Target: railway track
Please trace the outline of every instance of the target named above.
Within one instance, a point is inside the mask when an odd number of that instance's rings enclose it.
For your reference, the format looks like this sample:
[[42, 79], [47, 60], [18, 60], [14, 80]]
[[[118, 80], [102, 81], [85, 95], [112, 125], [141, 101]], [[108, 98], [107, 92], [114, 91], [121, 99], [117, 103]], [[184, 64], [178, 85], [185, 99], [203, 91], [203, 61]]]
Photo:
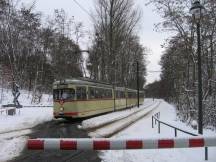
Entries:
[[92, 137], [100, 138], [105, 137], [110, 137], [128, 127], [132, 124], [136, 122], [140, 119], [149, 114], [156, 108], [160, 105], [160, 101], [156, 102], [158, 103], [149, 104], [151, 105], [146, 106], [140, 110], [137, 111], [131, 114], [125, 116], [121, 118], [117, 118], [116, 120], [106, 121], [108, 122], [102, 122], [103, 124], [97, 125], [94, 127], [89, 128], [91, 129], [87, 129], [88, 133], [89, 136]]
[[[156, 103], [150, 103], [150, 104], [143, 106], [143, 108], [142, 109], [138, 109], [135, 111], [132, 110], [135, 110], [132, 108], [131, 107], [130, 112], [131, 110], [133, 111], [132, 112], [127, 113], [122, 115], [122, 114], [118, 116], [109, 116], [109, 120], [102, 120], [102, 122], [100, 117], [102, 116], [104, 119], [104, 116], [103, 115], [100, 116], [95, 118], [95, 120], [96, 120], [100, 121], [100, 122], [99, 122], [92, 124], [92, 119], [88, 120], [88, 119], [83, 122], [82, 121], [82, 126], [79, 127], [82, 129], [84, 129], [88, 131], [94, 130], [98, 128], [103, 127], [106, 125], [110, 124], [114, 122], [128, 117], [132, 114], [134, 113], [138, 113], [139, 111], [143, 111], [142, 110], [154, 105]], [[128, 108], [124, 110], [117, 111], [114, 113], [124, 112], [122, 111], [127, 111], [130, 109]]]
[[[69, 162], [73, 161], [74, 162], [87, 161], [88, 159], [92, 159], [92, 162], [99, 162], [100, 160], [97, 155], [97, 152], [91, 151], [93, 152], [79, 151], [30, 151], [26, 149], [24, 149], [19, 157], [17, 157], [10, 161], [11, 162], [64, 162]], [[86, 138], [88, 137], [86, 133], [86, 131], [78, 129], [77, 126], [82, 122], [80, 121], [75, 121], [57, 120], [53, 120], [53, 121], [42, 124], [34, 128], [33, 127], [32, 133], [28, 134], [29, 138], [78, 138], [76, 137], [82, 138]]]
[[4, 133], [0, 133], [0, 139], [4, 139], [8, 140], [13, 138], [17, 138], [23, 136], [25, 136], [32, 133], [31, 129], [29, 128], [25, 129], [23, 129], [15, 130]]
[[[29, 132], [28, 133], [29, 129], [24, 129], [15, 137], [24, 136], [29, 136], [29, 138], [87, 138], [88, 136], [85, 130], [81, 130], [77, 128], [81, 123], [81, 121], [73, 121], [57, 120], [53, 120], [55, 121], [48, 122], [40, 125], [31, 130], [33, 132]], [[39, 151], [29, 151], [24, 149], [20, 156], [19, 156], [9, 162], [38, 162], [36, 161], [45, 162], [60, 162], [58, 161], [65, 162], [69, 162], [74, 161], [72, 162], [88, 161], [97, 162], [102, 161], [98, 157], [96, 151]], [[111, 131], [113, 133], [109, 133], [102, 137], [109, 137], [118, 132], [124, 129], [138, 120], [132, 116], [138, 115], [141, 119], [144, 115], [144, 109], [146, 114], [151, 112], [155, 108], [160, 104], [155, 102], [154, 104], [148, 103], [142, 110], [138, 110], [134, 113], [115, 120], [115, 121], [103, 123], [103, 125], [98, 125], [94, 128], [88, 129], [89, 135], [92, 134], [99, 136], [97, 135], [101, 135], [100, 131], [107, 129], [111, 129], [108, 127], [113, 127], [116, 129]], [[21, 130], [17, 130], [13, 132], [7, 132], [6, 134], [2, 134], [6, 137], [11, 133], [17, 133]], [[130, 120], [130, 124], [127, 120], [132, 117], [134, 121]], [[12, 139], [16, 136], [11, 136]], [[143, 114], [139, 116], [142, 111]], [[122, 123], [128, 123], [123, 125]]]

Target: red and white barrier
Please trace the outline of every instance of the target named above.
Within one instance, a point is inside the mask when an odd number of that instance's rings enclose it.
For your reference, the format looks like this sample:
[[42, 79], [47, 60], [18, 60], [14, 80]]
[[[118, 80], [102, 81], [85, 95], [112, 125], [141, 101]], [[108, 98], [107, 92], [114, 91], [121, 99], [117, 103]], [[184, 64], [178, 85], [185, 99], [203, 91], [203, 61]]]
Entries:
[[29, 139], [27, 143], [27, 148], [30, 150], [115, 150], [136, 149], [152, 149], [173, 148], [182, 148], [203, 147], [207, 147], [216, 146], [216, 137], [195, 137], [191, 138], [178, 138], [156, 139], [98, 139], [100, 138], [92, 139], [58, 139]]

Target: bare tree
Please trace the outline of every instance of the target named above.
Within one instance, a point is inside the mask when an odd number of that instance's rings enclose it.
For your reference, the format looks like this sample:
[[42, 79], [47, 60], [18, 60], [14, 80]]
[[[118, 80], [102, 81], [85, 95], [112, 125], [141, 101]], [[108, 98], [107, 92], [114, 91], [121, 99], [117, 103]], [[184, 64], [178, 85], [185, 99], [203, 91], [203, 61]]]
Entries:
[[[141, 58], [140, 65], [144, 65], [144, 59], [142, 56], [145, 51], [139, 43], [139, 38], [138, 40], [135, 32], [136, 28], [141, 16], [141, 12], [134, 5], [133, 1], [129, 0], [98, 0], [96, 4], [96, 11], [94, 19], [95, 37], [93, 41], [93, 45], [90, 56], [89, 61], [90, 64], [89, 69], [91, 73], [93, 78], [100, 80], [107, 81], [111, 83], [118, 82], [119, 85], [126, 85], [129, 81], [130, 77], [128, 77], [129, 71], [125, 70], [134, 66], [130, 63], [137, 59], [133, 57], [133, 46], [137, 47], [142, 50], [136, 50], [136, 55], [140, 55]], [[145, 80], [142, 78], [145, 76], [140, 76], [141, 80]], [[135, 78], [135, 75], [133, 71], [133, 77], [130, 78]]]

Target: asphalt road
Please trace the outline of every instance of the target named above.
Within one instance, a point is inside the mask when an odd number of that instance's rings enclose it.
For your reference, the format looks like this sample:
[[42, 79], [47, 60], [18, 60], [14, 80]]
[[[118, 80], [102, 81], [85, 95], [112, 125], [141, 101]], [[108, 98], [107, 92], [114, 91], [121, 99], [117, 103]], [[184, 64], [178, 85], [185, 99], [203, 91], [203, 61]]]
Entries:
[[[15, 158], [16, 159], [9, 161], [12, 162], [100, 162], [101, 160], [99, 159], [96, 151], [32, 151], [24, 150], [20, 156]], [[73, 121], [59, 120], [56, 120], [49, 122], [39, 125], [33, 129], [33, 133], [28, 136], [31, 138], [81, 138], [88, 137], [86, 132], [77, 128], [77, 125], [80, 124], [80, 121]]]

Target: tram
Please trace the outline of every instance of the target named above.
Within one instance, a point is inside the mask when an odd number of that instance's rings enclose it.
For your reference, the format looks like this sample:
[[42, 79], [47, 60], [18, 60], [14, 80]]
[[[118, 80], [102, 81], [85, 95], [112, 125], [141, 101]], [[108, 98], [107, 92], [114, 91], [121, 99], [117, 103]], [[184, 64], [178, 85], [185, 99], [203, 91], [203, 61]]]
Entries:
[[[54, 118], [80, 118], [92, 116], [99, 114], [120, 110], [130, 107], [137, 106], [137, 90], [125, 88], [126, 87], [115, 87], [109, 84], [88, 79], [84, 78], [74, 78], [72, 79], [67, 79], [59, 81], [55, 81], [53, 84], [53, 90], [54, 112]], [[141, 90], [139, 94], [140, 98], [140, 103], [143, 103], [144, 99], [144, 92]]]

